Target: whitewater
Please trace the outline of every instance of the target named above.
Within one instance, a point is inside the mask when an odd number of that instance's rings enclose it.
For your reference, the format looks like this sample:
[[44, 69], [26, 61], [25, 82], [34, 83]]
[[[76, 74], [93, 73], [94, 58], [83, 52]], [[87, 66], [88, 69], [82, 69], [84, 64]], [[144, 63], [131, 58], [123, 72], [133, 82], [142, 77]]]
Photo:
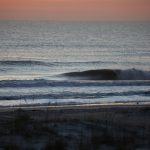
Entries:
[[0, 21], [0, 106], [36, 105], [43, 104], [55, 105], [72, 104], [98, 104], [121, 103], [139, 103], [150, 102], [150, 22], [62, 22], [40, 21]]

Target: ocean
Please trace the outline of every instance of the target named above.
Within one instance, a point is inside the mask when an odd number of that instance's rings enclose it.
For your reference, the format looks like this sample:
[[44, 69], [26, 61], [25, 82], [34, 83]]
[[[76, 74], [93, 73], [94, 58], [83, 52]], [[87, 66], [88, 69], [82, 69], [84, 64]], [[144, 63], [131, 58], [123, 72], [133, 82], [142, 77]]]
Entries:
[[63, 22], [41, 21], [0, 21], [0, 106], [11, 106], [39, 104], [59, 105], [72, 104], [97, 104], [120, 103], [127, 103], [131, 102], [135, 103], [150, 102], [150, 22]]

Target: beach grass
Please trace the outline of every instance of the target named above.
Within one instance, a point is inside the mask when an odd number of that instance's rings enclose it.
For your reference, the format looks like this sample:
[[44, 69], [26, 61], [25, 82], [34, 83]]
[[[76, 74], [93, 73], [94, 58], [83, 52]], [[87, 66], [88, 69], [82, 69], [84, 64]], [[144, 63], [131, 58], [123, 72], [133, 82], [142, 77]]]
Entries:
[[0, 149], [7, 150], [61, 150], [97, 150], [101, 149], [112, 150], [119, 150], [150, 149], [150, 118], [149, 120], [150, 112], [150, 106], [146, 105], [142, 106], [103, 106], [81, 107], [53, 108], [25, 109], [12, 109], [10, 108], [4, 111], [0, 111]]

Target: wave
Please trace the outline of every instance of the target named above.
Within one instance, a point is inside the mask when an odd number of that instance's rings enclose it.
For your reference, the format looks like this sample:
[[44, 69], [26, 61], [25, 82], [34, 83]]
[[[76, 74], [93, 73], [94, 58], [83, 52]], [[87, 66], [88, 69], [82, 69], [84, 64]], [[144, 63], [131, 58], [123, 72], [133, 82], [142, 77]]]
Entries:
[[15, 65], [22, 66], [33, 66], [31, 65], [35, 66], [33, 65], [47, 66], [51, 66], [54, 64], [52, 63], [39, 61], [25, 60], [13, 60], [15, 61], [11, 60], [7, 60], [9, 61], [0, 61], [0, 65], [13, 65], [17, 66]]
[[109, 69], [103, 69], [99, 70], [90, 70], [79, 72], [71, 72], [63, 74], [63, 76], [73, 79], [90, 80], [150, 80], [150, 71], [146, 71], [134, 69], [123, 70], [115, 69], [117, 70]]
[[22, 95], [14, 95], [4, 96], [0, 96], [0, 100], [22, 100], [20, 99], [24, 100], [31, 99], [33, 100], [38, 99], [50, 99], [48, 100], [53, 99], [78, 99], [76, 98], [85, 99], [91, 98], [93, 99], [98, 98], [102, 98], [116, 96], [132, 96], [136, 95], [149, 97], [150, 95], [150, 91], [130, 91], [126, 92], [118, 92], [102, 93], [88, 93], [72, 92], [67, 92], [52, 94], [48, 93], [44, 94], [36, 94], [38, 93], [25, 95], [24, 94]]
[[106, 63], [104, 64], [108, 63], [106, 64], [112, 63], [110, 64], [115, 63], [111, 61], [105, 62], [98, 61], [84, 62], [51, 62], [41, 61], [25, 60], [2, 60], [4, 61], [0, 61], [0, 65], [5, 66], [5, 65], [9, 66], [7, 65], [12, 66], [49, 66], [47, 67], [56, 66], [68, 66], [75, 65], [79, 65], [83, 64], [84, 66], [84, 64], [88, 65], [93, 64], [99, 64]]
[[85, 83], [85, 81], [82, 82], [81, 80], [77, 81], [72, 81], [68, 80], [60, 81], [40, 79], [36, 79], [34, 80], [4, 80], [0, 81], [0, 88], [12, 88], [10, 87], [16, 88], [20, 87], [24, 88], [37, 87], [80, 87], [89, 86], [87, 87], [94, 86], [150, 86], [150, 81], [132, 81], [98, 81], [88, 81], [88, 79]]

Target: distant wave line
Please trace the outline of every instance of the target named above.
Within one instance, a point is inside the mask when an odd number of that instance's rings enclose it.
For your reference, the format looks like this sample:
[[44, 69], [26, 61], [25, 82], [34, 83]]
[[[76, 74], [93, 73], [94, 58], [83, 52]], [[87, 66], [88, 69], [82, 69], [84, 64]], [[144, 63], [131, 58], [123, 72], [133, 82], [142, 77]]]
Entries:
[[8, 60], [4, 61], [0, 61], [0, 65], [21, 65], [19, 66], [26, 65], [39, 65], [46, 66], [53, 65], [53, 63], [39, 61], [25, 60]]
[[83, 61], [72, 62], [74, 61], [66, 62], [55, 62], [57, 61], [51, 62], [46, 61], [30, 60], [1, 60], [0, 63], [0, 65], [8, 65], [12, 66], [14, 65], [18, 66], [16, 65], [21, 66], [30, 66], [34, 65], [43, 66], [56, 66], [65, 65], [67, 66], [79, 64], [120, 64], [118, 63], [123, 64], [133, 64], [144, 65], [145, 63], [149, 64], [148, 63], [150, 64], [149, 62], [142, 62], [144, 63], [138, 62], [127, 62], [121, 61], [123, 62], [106, 61], [87, 61], [87, 62], [85, 61], [81, 62]]

